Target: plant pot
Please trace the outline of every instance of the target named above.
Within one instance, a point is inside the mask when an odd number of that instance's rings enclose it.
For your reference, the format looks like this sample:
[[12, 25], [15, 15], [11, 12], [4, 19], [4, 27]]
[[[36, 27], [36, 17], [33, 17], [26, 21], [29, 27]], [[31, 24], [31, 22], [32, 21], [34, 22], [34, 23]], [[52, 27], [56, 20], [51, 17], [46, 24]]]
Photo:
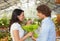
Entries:
[[55, 2], [56, 4], [60, 4], [60, 0], [56, 0]]
[[7, 30], [7, 27], [4, 26], [0, 26], [0, 30]]
[[8, 37], [5, 37], [0, 40], [2, 41], [8, 41]]
[[56, 36], [59, 37], [60, 37], [60, 30], [56, 31]]

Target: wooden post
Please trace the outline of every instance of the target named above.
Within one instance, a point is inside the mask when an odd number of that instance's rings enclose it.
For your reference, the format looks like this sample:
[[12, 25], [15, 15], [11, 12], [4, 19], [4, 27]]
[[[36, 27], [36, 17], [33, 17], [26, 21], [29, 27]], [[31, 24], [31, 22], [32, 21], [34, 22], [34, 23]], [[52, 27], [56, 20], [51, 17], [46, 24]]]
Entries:
[[60, 14], [57, 14], [57, 25], [58, 23], [56, 34], [57, 37], [60, 37]]
[[56, 5], [57, 4], [60, 4], [60, 0], [55, 0]]
[[59, 25], [60, 23], [60, 14], [57, 14], [57, 21]]

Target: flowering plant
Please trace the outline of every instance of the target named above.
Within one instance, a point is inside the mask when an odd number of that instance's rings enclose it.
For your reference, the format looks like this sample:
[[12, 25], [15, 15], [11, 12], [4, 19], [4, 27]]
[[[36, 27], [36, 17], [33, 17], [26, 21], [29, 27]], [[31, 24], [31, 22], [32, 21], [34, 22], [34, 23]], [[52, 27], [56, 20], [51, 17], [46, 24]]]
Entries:
[[33, 37], [34, 36], [36, 39], [38, 36], [37, 32], [36, 34], [35, 31], [37, 30], [38, 26], [37, 24], [30, 24], [32, 25], [27, 25], [23, 26], [23, 29], [27, 32], [34, 32]]

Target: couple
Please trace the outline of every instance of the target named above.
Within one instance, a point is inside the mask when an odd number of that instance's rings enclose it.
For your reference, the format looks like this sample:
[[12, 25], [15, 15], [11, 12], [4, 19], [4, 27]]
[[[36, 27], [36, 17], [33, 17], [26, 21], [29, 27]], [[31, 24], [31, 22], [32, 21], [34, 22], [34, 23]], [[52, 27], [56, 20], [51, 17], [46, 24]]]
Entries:
[[48, 6], [47, 6], [43, 4], [37, 7], [37, 16], [42, 19], [43, 19], [41, 23], [41, 27], [40, 36], [39, 34], [38, 38], [34, 38], [33, 36], [33, 32], [30, 32], [25, 35], [24, 36], [24, 31], [21, 26], [20, 24], [24, 19], [24, 11], [20, 9], [15, 9], [12, 14], [12, 17], [10, 23], [10, 30], [11, 36], [13, 41], [25, 41], [26, 38], [31, 37], [33, 40], [38, 41], [56, 41], [56, 37], [55, 26], [51, 19], [50, 20], [51, 15], [51, 11]]

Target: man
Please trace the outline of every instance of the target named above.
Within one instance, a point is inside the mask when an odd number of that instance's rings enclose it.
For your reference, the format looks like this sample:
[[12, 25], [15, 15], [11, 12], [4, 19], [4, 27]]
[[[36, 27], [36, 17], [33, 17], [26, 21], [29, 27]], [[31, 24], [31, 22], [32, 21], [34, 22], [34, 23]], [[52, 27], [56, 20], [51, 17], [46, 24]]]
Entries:
[[38, 17], [42, 19], [41, 29], [40, 34], [40, 36], [35, 40], [38, 41], [56, 41], [56, 37], [55, 26], [53, 22], [50, 17], [51, 17], [51, 11], [49, 7], [43, 4], [43, 5], [38, 6], [37, 9], [38, 14], [36, 15], [40, 16]]

